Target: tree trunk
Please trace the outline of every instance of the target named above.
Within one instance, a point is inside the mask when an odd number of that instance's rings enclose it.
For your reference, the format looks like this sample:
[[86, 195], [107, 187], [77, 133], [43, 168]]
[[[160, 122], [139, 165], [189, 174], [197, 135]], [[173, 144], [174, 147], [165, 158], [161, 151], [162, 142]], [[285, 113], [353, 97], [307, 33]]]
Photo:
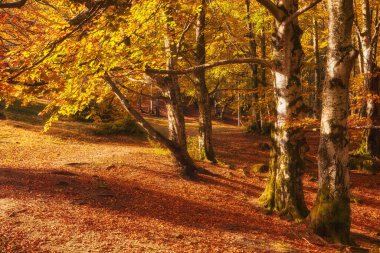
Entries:
[[169, 139], [177, 143], [186, 150], [187, 145], [186, 140], [185, 121], [183, 112], [183, 108], [180, 90], [178, 84], [177, 78], [173, 76], [174, 80], [170, 80], [169, 78], [165, 78], [166, 82], [165, 86], [164, 95], [169, 98], [166, 102], [167, 115], [168, 119]]
[[349, 185], [349, 171], [347, 167], [349, 152], [348, 145], [349, 141], [348, 137], [347, 118], [349, 111], [349, 83], [350, 75], [357, 53], [352, 44], [352, 27], [354, 14], [353, 11], [353, 0], [328, 0], [329, 24], [329, 30], [327, 64], [327, 79], [323, 89], [323, 99], [321, 121], [321, 133], [318, 157], [319, 177], [319, 188], [316, 202], [310, 214], [311, 227], [315, 232], [321, 236], [327, 236], [340, 243], [348, 243], [350, 230], [350, 208]]
[[321, 91], [322, 87], [321, 82], [320, 62], [319, 43], [318, 24], [316, 19], [314, 17], [313, 22], [313, 45], [314, 49], [315, 67], [314, 75], [315, 89], [314, 110], [314, 114], [316, 118], [320, 118], [321, 110]]
[[[373, 47], [377, 44], [371, 39], [378, 39], [376, 38], [372, 38], [372, 20], [371, 9], [369, 0], [363, 0], [362, 5], [363, 27], [360, 36], [361, 45], [363, 56], [363, 71], [364, 77], [365, 89], [367, 89], [371, 96], [366, 102], [366, 114], [370, 122], [370, 127], [375, 126], [380, 120], [378, 114], [379, 103], [372, 97], [380, 94], [379, 89], [377, 69], [375, 64], [376, 60], [376, 49]], [[372, 128], [365, 132], [366, 150], [369, 155], [376, 157], [380, 159], [380, 130]], [[377, 21], [377, 18], [374, 19]]]
[[[261, 50], [261, 55], [262, 59], [266, 59], [267, 55], [266, 50], [266, 37], [264, 32], [262, 30], [261, 35], [261, 40], [260, 44]], [[267, 86], [266, 73], [266, 68], [263, 66], [261, 66], [261, 83], [262, 87], [266, 87]], [[266, 105], [266, 115], [269, 117], [271, 114], [271, 109], [269, 104], [266, 100], [267, 96], [266, 91], [265, 89], [262, 95]], [[264, 114], [262, 114], [261, 117], [261, 128], [263, 131], [266, 126], [264, 128], [265, 123], [267, 126], [269, 122], [266, 120], [264, 120]]]
[[143, 107], [142, 106], [142, 101], [143, 103], [142, 99], [143, 100], [142, 94], [143, 90], [141, 89], [139, 94], [138, 101], [138, 107], [141, 113], [144, 113]]
[[159, 99], [159, 95], [160, 94], [156, 93], [155, 104], [155, 116], [158, 117], [160, 116]]
[[[275, 210], [286, 217], [298, 220], [307, 216], [308, 212], [304, 199], [302, 181], [302, 176], [304, 169], [304, 163], [303, 158], [306, 145], [304, 134], [301, 129], [292, 125], [295, 121], [304, 117], [307, 113], [306, 107], [301, 96], [302, 89], [300, 78], [300, 73], [303, 56], [304, 55], [300, 40], [303, 31], [299, 27], [297, 17], [290, 22], [276, 22], [276, 31], [272, 36], [274, 50], [273, 55], [274, 61], [277, 62], [277, 67], [273, 70], [275, 79], [274, 84], [277, 118], [272, 136], [273, 147], [271, 161], [269, 180], [265, 190], [260, 199], [261, 204], [270, 209]], [[284, 12], [284, 20], [298, 9], [298, 0], [285, 0], [280, 2], [280, 7]]]
[[3, 100], [2, 102], [0, 99], [0, 120], [6, 120], [6, 116], [4, 112], [5, 105], [5, 101]]
[[[199, 151], [201, 159], [206, 159], [214, 163], [217, 162], [214, 151], [213, 147], [212, 136], [212, 122], [210, 100], [209, 93], [206, 84], [205, 69], [200, 69], [194, 73], [195, 75], [195, 82], [197, 94], [197, 98], [199, 110]], [[205, 36], [206, 14], [206, 0], [201, 0], [201, 8], [198, 13], [196, 25], [196, 61], [198, 65], [202, 65], [206, 63], [206, 45]]]
[[4, 112], [0, 109], [0, 120], [6, 120], [6, 117]]
[[[370, 128], [367, 132], [366, 137], [366, 145], [367, 153], [375, 158], [380, 159], [380, 129], [373, 127], [376, 126], [380, 126], [380, 103], [375, 101], [374, 99], [370, 99], [367, 103], [367, 115], [370, 121]], [[380, 96], [380, 73], [374, 73], [369, 83], [370, 87], [369, 88], [371, 95], [375, 95]], [[380, 68], [377, 68], [377, 71], [380, 72]]]
[[[175, 142], [182, 148], [184, 153], [188, 153], [187, 150], [185, 122], [183, 111], [183, 102], [181, 97], [181, 93], [178, 81], [178, 76], [174, 75], [169, 75], [163, 79], [163, 83], [162, 81], [160, 86], [161, 86], [164, 93], [169, 98], [166, 102], [167, 114], [168, 119], [169, 139]], [[173, 16], [175, 9], [174, 5], [175, 1], [171, 0], [167, 5], [165, 9], [164, 13], [166, 20], [166, 32], [164, 40], [166, 56], [167, 61], [166, 66], [167, 70], [173, 70], [177, 64], [177, 47], [174, 42], [175, 34], [174, 25], [173, 27], [174, 20]]]
[[[248, 32], [247, 36], [249, 39], [249, 50], [250, 56], [254, 58], [257, 57], [257, 45], [255, 37], [254, 29], [254, 25], [251, 19], [250, 8], [251, 4], [251, 0], [246, 0], [245, 2], [246, 6], [247, 18], [247, 24]], [[252, 96], [253, 101], [252, 102], [252, 115], [254, 119], [254, 123], [255, 127], [258, 131], [259, 133], [262, 129], [261, 128], [261, 112], [259, 104], [259, 95], [257, 91], [255, 91]], [[258, 65], [256, 64], [250, 64], [251, 72], [252, 75], [250, 79], [251, 83], [251, 87], [252, 89], [256, 89], [259, 87], [258, 82]]]

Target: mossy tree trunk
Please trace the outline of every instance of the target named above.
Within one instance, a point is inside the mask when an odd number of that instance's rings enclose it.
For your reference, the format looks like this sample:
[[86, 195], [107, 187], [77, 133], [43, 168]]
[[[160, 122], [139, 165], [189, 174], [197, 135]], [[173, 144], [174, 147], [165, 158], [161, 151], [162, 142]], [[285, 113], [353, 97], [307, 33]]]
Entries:
[[[195, 78], [196, 92], [199, 110], [199, 133], [198, 137], [199, 143], [199, 151], [201, 159], [205, 159], [215, 163], [217, 162], [213, 146], [212, 135], [212, 118], [211, 113], [210, 98], [208, 89], [206, 83], [206, 74], [205, 69], [201, 69], [194, 72]], [[196, 61], [198, 65], [202, 65], [206, 63], [206, 41], [205, 37], [206, 17], [206, 0], [201, 0], [200, 9], [197, 15], [196, 28]]]
[[298, 10], [298, 0], [283, 0], [278, 3], [277, 7], [281, 12], [281, 19], [276, 21], [276, 28], [275, 32], [272, 36], [273, 44], [273, 59], [276, 63], [276, 67], [273, 71], [274, 77], [274, 85], [277, 117], [272, 135], [273, 148], [271, 158], [271, 162], [269, 180], [265, 190], [259, 200], [261, 204], [269, 209], [278, 211], [282, 215], [291, 219], [299, 220], [307, 216], [308, 212], [304, 199], [302, 180], [302, 176], [304, 168], [304, 163], [303, 158], [306, 145], [304, 134], [302, 130], [293, 124], [307, 115], [307, 109], [303, 101], [301, 94], [301, 84], [300, 77], [302, 64], [302, 60], [304, 55], [300, 40], [303, 31], [299, 27], [297, 18], [289, 19], [290, 16]]
[[338, 242], [343, 243], [349, 243], [350, 223], [349, 171], [347, 167], [349, 154], [348, 145], [349, 143], [347, 125], [347, 118], [349, 111], [349, 83], [350, 75], [357, 53], [352, 44], [352, 27], [354, 14], [353, 11], [353, 0], [328, 0], [329, 24], [329, 28], [327, 64], [327, 79], [323, 89], [323, 97], [321, 120], [321, 133], [318, 157], [319, 179], [319, 188], [316, 201], [310, 214], [311, 227], [318, 235], [329, 237]]

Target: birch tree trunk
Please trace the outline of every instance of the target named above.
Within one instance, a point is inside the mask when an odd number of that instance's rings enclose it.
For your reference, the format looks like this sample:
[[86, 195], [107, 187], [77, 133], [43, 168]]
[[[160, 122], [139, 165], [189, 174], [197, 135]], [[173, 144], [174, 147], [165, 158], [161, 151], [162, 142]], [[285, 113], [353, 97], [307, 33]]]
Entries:
[[297, 18], [292, 19], [288, 23], [287, 18], [298, 10], [298, 0], [281, 0], [277, 6], [282, 12], [283, 18], [276, 22], [276, 29], [272, 37], [273, 49], [273, 59], [276, 63], [276, 67], [273, 71], [274, 77], [274, 86], [277, 118], [275, 123], [275, 127], [272, 133], [272, 141], [273, 145], [271, 157], [269, 179], [266, 188], [259, 201], [262, 205], [272, 210], [276, 210], [282, 215], [291, 219], [299, 220], [307, 216], [308, 212], [304, 199], [302, 180], [302, 176], [304, 169], [304, 155], [306, 144], [304, 134], [300, 128], [293, 125], [295, 121], [302, 118], [307, 115], [307, 109], [303, 101], [301, 94], [301, 86], [300, 75], [304, 53], [301, 44], [300, 39], [302, 35], [302, 31], [298, 24]]
[[[213, 147], [212, 136], [212, 121], [210, 101], [209, 93], [206, 84], [205, 69], [200, 69], [194, 73], [195, 75], [195, 79], [198, 105], [199, 109], [199, 151], [201, 159], [206, 159], [214, 163], [217, 162], [214, 151]], [[206, 0], [201, 0], [201, 8], [197, 16], [196, 29], [196, 61], [198, 65], [202, 65], [206, 63], [206, 42], [205, 37], [206, 15]]]
[[352, 44], [352, 27], [354, 15], [353, 10], [353, 0], [328, 0], [329, 24], [329, 30], [327, 64], [327, 79], [323, 89], [323, 99], [321, 121], [321, 133], [318, 157], [319, 179], [319, 188], [316, 201], [310, 215], [311, 227], [319, 235], [329, 237], [338, 242], [343, 243], [349, 243], [350, 222], [349, 171], [347, 167], [349, 154], [348, 146], [349, 140], [347, 126], [347, 119], [349, 111], [349, 83], [350, 75], [357, 53]]

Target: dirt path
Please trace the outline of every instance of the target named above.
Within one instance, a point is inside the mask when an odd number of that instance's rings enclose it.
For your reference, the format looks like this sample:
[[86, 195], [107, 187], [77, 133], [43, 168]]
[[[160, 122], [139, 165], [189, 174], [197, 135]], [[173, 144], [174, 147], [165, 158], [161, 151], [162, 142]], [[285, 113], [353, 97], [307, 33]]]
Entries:
[[[305, 225], [282, 220], [276, 215], [271, 215], [258, 208], [255, 201], [262, 191], [266, 180], [266, 174], [246, 175], [243, 169], [255, 163], [267, 162], [269, 153], [259, 149], [259, 143], [268, 142], [267, 138], [247, 135], [242, 130], [232, 126], [219, 124], [215, 125], [216, 149], [221, 160], [230, 166], [215, 166], [205, 163], [198, 164], [217, 174], [217, 176], [202, 176], [194, 183], [179, 178], [170, 158], [162, 149], [153, 147], [146, 141], [140, 141], [125, 137], [110, 138], [90, 136], [80, 131], [80, 125], [74, 125], [68, 130], [54, 128], [50, 134], [42, 134], [39, 127], [13, 121], [0, 124], [0, 252], [322, 252], [335, 252], [340, 248], [328, 245], [308, 231]], [[353, 195], [357, 202], [352, 204], [352, 230], [354, 238], [360, 246], [368, 248], [379, 247], [380, 218], [379, 207], [380, 177], [354, 172], [352, 176]], [[312, 163], [305, 177], [306, 200], [310, 207], [314, 200], [316, 188], [315, 175], [315, 164]], [[191, 122], [189, 132], [194, 132], [194, 126]]]

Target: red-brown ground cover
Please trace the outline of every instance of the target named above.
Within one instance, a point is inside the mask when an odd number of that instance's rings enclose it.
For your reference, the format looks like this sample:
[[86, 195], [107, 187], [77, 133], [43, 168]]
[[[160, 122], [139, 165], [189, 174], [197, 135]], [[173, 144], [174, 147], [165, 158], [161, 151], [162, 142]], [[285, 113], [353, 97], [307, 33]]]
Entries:
[[[0, 124], [0, 252], [338, 252], [343, 247], [331, 244], [312, 234], [304, 223], [296, 223], [281, 219], [277, 214], [269, 214], [257, 206], [256, 201], [265, 186], [266, 174], [248, 174], [243, 172], [253, 164], [267, 162], [269, 158], [269, 151], [260, 150], [259, 143], [269, 143], [268, 137], [246, 134], [243, 129], [224, 124], [215, 124], [215, 143], [219, 160], [228, 165], [219, 166], [206, 163], [197, 163], [215, 174], [214, 176], [200, 175], [198, 181], [187, 181], [180, 178], [170, 158], [163, 149], [151, 146], [149, 142], [120, 136], [104, 137], [93, 136], [83, 131], [79, 123], [67, 123], [65, 127], [55, 127], [47, 134], [41, 133], [41, 127], [14, 121], [7, 121]], [[352, 238], [363, 248], [378, 250], [380, 241], [380, 175], [372, 175], [354, 170], [351, 174], [352, 202]], [[310, 132], [307, 137], [310, 145], [308, 168], [304, 177], [305, 195], [308, 206], [313, 204], [317, 187], [316, 152], [318, 144], [318, 133]], [[190, 135], [195, 132], [194, 119], [189, 119]]]

